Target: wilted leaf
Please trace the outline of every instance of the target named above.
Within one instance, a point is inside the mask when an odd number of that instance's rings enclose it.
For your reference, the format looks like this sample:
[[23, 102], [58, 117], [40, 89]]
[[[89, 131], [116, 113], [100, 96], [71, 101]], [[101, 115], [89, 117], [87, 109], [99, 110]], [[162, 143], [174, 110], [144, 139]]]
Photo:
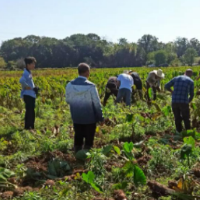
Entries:
[[100, 129], [97, 125], [96, 129], [96, 133], [99, 133]]
[[152, 105], [154, 105], [154, 107], [158, 110], [156, 111], [161, 112], [161, 109], [158, 104], [154, 101], [152, 101]]

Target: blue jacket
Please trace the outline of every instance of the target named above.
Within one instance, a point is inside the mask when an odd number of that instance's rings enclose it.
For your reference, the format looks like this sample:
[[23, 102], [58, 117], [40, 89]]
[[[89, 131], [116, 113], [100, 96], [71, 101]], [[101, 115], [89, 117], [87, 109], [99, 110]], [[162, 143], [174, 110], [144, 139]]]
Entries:
[[[30, 96], [34, 98], [36, 98], [36, 95], [34, 90], [33, 89], [35, 87], [32, 76], [31, 72], [26, 69], [25, 69], [23, 74], [20, 80], [21, 85], [22, 85], [21, 97], [22, 99], [24, 95], [26, 95]], [[32, 88], [29, 90], [24, 89], [27, 87], [28, 87]]]
[[75, 124], [90, 124], [98, 122], [103, 121], [103, 118], [102, 109], [99, 96], [96, 87], [92, 82], [88, 81], [85, 77], [79, 76], [79, 77], [72, 81], [67, 84], [66, 89], [66, 100], [68, 104], [69, 102], [72, 119]]

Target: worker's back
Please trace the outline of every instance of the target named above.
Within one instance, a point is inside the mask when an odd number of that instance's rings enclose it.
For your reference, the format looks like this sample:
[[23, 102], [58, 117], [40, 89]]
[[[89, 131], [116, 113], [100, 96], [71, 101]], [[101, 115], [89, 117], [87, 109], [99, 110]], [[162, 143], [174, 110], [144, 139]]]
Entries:
[[117, 80], [121, 81], [120, 82], [120, 86], [119, 89], [123, 89], [124, 88], [128, 89], [132, 91], [132, 87], [134, 83], [133, 78], [128, 74], [122, 73], [124, 74], [121, 74], [119, 75]]
[[183, 103], [187, 103], [189, 101], [188, 98], [189, 95], [192, 91], [194, 86], [194, 82], [193, 81], [190, 77], [183, 75], [181, 76], [175, 77], [173, 80], [174, 84], [173, 82], [174, 90], [172, 96], [172, 102]]

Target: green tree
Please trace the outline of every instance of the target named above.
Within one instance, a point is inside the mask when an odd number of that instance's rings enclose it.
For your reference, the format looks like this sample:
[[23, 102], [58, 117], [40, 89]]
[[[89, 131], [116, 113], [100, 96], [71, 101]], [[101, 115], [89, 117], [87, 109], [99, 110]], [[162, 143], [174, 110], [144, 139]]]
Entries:
[[172, 67], [176, 67], [181, 66], [181, 61], [176, 57], [175, 59], [170, 62], [170, 64]]
[[143, 64], [146, 64], [147, 62], [147, 57], [148, 53], [159, 50], [159, 47], [160, 49], [162, 45], [163, 44], [158, 42], [158, 38], [157, 38], [154, 36], [147, 34], [148, 35], [143, 35], [141, 39], [138, 40], [138, 45], [140, 48], [141, 50], [142, 48], [145, 53], [145, 55], [144, 59]]
[[2, 58], [4, 57], [0, 57], [0, 69], [5, 68], [6, 67], [6, 63], [4, 59]]
[[163, 50], [161, 50], [156, 52], [155, 53], [155, 62], [156, 66], [160, 66], [159, 65], [167, 62], [167, 57], [168, 59], [167, 52]]
[[17, 67], [16, 68], [16, 63], [13, 61], [8, 61], [7, 65], [7, 69], [11, 70], [15, 70]]
[[189, 67], [190, 65], [191, 67], [194, 62], [195, 57], [198, 55], [196, 50], [193, 48], [188, 48], [185, 53], [183, 57], [184, 60], [187, 65], [188, 63]]
[[150, 52], [158, 50], [159, 47], [158, 38], [154, 37], [156, 36], [149, 35], [146, 35], [142, 36], [142, 38], [138, 40], [138, 45], [142, 47], [145, 51], [147, 55]]
[[200, 43], [198, 39], [194, 38], [193, 37], [190, 41], [190, 46], [196, 50], [199, 56], [200, 56]]
[[177, 58], [177, 54], [176, 53], [170, 52], [171, 53], [167, 53], [167, 63], [171, 63], [173, 61]]
[[149, 65], [151, 64], [155, 64], [155, 52], [150, 52], [149, 54], [148, 52], [147, 59], [147, 63], [145, 64]]
[[184, 55], [185, 51], [188, 49], [190, 44], [189, 43], [188, 39], [186, 38], [179, 38], [181, 37], [177, 38], [175, 42], [176, 50], [176, 51], [178, 58]]

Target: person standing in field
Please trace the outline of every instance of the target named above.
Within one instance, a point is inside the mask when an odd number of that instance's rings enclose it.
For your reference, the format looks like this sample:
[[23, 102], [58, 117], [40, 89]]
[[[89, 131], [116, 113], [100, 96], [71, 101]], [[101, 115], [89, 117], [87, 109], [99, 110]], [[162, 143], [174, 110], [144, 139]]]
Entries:
[[143, 99], [142, 86], [142, 81], [138, 73], [137, 72], [133, 72], [132, 70], [128, 73], [132, 76], [134, 83], [134, 84], [136, 87], [136, 91], [133, 91], [133, 96], [132, 94], [133, 101], [135, 101], [135, 97], [134, 97], [137, 92], [138, 92], [140, 99]]
[[160, 82], [165, 76], [162, 70], [160, 69], [156, 70], [154, 70], [149, 73], [146, 81], [147, 93], [147, 100], [150, 101], [149, 93], [148, 92], [150, 87], [152, 88], [153, 92], [153, 100], [156, 100], [156, 92], [159, 91], [160, 91]]
[[[193, 72], [191, 69], [187, 69], [184, 75], [178, 76], [174, 78], [169, 82], [165, 85], [165, 89], [171, 92], [172, 94], [172, 109], [174, 114], [175, 120], [176, 129], [179, 134], [182, 130], [182, 120], [184, 121], [185, 129], [188, 130], [191, 128], [190, 125], [190, 115], [189, 104], [192, 100], [194, 96], [194, 83], [192, 79], [191, 79]], [[174, 87], [174, 91], [170, 88], [173, 86]]]
[[107, 101], [111, 95], [115, 95], [113, 96], [117, 97], [119, 86], [118, 88], [118, 84], [117, 77], [113, 77], [115, 76], [111, 77], [110, 77], [106, 85], [105, 94], [104, 100], [103, 103], [104, 107], [106, 105]]
[[[88, 80], [90, 73], [90, 66], [85, 63], [80, 63], [78, 66], [79, 77], [73, 80], [67, 84], [66, 89], [66, 100], [69, 104], [75, 132], [74, 141], [74, 148], [75, 152], [76, 152], [82, 149], [84, 143], [84, 149], [91, 149], [93, 145], [96, 127], [96, 123], [99, 122], [103, 123], [104, 120], [102, 112], [102, 109], [99, 96], [96, 87], [93, 83]], [[83, 141], [85, 137], [85, 144]]]
[[22, 97], [25, 103], [26, 112], [25, 115], [25, 129], [28, 130], [34, 129], [35, 117], [35, 102], [36, 96], [38, 92], [38, 88], [34, 85], [33, 79], [31, 71], [35, 68], [36, 60], [34, 57], [28, 57], [24, 59], [25, 65], [26, 66], [24, 70], [24, 72], [20, 80], [21, 86], [22, 84], [21, 99]]
[[117, 79], [118, 81], [119, 89], [116, 101], [116, 103], [119, 103], [123, 98], [123, 100], [126, 104], [126, 106], [130, 106], [131, 105], [131, 101], [132, 87], [134, 84], [133, 78], [128, 74], [128, 71], [124, 71], [124, 73], [119, 75]]

